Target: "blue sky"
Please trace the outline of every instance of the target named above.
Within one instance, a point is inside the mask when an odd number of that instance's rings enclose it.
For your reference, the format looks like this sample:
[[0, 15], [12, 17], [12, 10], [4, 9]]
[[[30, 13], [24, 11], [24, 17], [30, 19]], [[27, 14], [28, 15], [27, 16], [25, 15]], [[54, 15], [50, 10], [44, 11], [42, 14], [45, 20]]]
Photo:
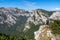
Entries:
[[38, 8], [47, 10], [51, 10], [60, 9], [60, 0], [0, 0], [0, 7], [16, 7], [21, 8], [27, 10], [38, 9]]

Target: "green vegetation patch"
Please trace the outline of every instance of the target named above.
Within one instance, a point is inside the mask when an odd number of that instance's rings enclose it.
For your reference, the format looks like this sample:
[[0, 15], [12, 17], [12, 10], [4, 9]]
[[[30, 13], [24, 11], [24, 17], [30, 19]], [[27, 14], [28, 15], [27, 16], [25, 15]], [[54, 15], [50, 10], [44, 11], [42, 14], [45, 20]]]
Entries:
[[50, 24], [50, 29], [51, 29], [53, 34], [60, 34], [60, 20], [54, 20], [54, 22]]

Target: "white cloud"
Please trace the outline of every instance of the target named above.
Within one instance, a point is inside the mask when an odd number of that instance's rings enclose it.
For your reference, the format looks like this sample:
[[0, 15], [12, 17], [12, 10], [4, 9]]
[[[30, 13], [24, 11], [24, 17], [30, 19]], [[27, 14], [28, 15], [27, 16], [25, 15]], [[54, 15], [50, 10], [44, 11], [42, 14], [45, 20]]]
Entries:
[[60, 8], [55, 8], [55, 10], [60, 10]]
[[35, 6], [36, 4], [36, 2], [34, 2], [24, 1], [24, 4], [27, 6]]
[[57, 10], [60, 10], [60, 8], [52, 8], [54, 9], [50, 9], [55, 11]]

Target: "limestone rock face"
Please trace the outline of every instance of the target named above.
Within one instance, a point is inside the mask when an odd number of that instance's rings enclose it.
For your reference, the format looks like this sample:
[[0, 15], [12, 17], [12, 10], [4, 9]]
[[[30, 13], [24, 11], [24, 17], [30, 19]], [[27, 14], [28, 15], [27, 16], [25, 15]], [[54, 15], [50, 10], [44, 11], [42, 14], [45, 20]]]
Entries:
[[24, 30], [29, 29], [30, 29], [30, 25], [29, 27], [30, 23], [32, 23], [36, 25], [40, 25], [38, 24], [42, 25], [40, 24], [46, 24], [46, 22], [48, 19], [48, 15], [38, 10], [33, 10], [30, 12], [30, 16], [27, 20]]
[[39, 30], [34, 32], [35, 36], [35, 39], [38, 40], [56, 40], [56, 38], [51, 32], [51, 30], [50, 30], [48, 25], [43, 25], [41, 26], [40, 26]]
[[50, 17], [50, 19], [56, 20], [60, 20], [60, 11], [57, 11], [53, 13]]
[[12, 25], [16, 24], [16, 22], [20, 16], [26, 17], [24, 16], [29, 17], [29, 12], [28, 14], [25, 10], [16, 8], [0, 8], [0, 24], [2, 24], [6, 23], [10, 25]]

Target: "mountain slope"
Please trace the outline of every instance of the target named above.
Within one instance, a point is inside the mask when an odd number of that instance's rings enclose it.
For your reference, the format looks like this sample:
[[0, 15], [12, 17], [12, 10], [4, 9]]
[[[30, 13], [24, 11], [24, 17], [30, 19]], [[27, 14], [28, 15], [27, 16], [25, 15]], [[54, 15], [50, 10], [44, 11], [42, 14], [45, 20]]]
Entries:
[[15, 36], [14, 32], [15, 34], [17, 30], [19, 33], [22, 29], [23, 30], [25, 24], [28, 17], [29, 17], [29, 13], [26, 13], [28, 12], [22, 9], [14, 8], [0, 8], [0, 32], [4, 32], [6, 34], [14, 34]]
[[36, 25], [39, 25], [46, 24], [46, 22], [49, 18], [48, 15], [43, 12], [39, 10], [33, 10], [30, 12], [30, 16], [27, 20], [27, 22], [25, 26], [24, 30], [29, 29], [30, 29], [30, 24], [32, 23]]

